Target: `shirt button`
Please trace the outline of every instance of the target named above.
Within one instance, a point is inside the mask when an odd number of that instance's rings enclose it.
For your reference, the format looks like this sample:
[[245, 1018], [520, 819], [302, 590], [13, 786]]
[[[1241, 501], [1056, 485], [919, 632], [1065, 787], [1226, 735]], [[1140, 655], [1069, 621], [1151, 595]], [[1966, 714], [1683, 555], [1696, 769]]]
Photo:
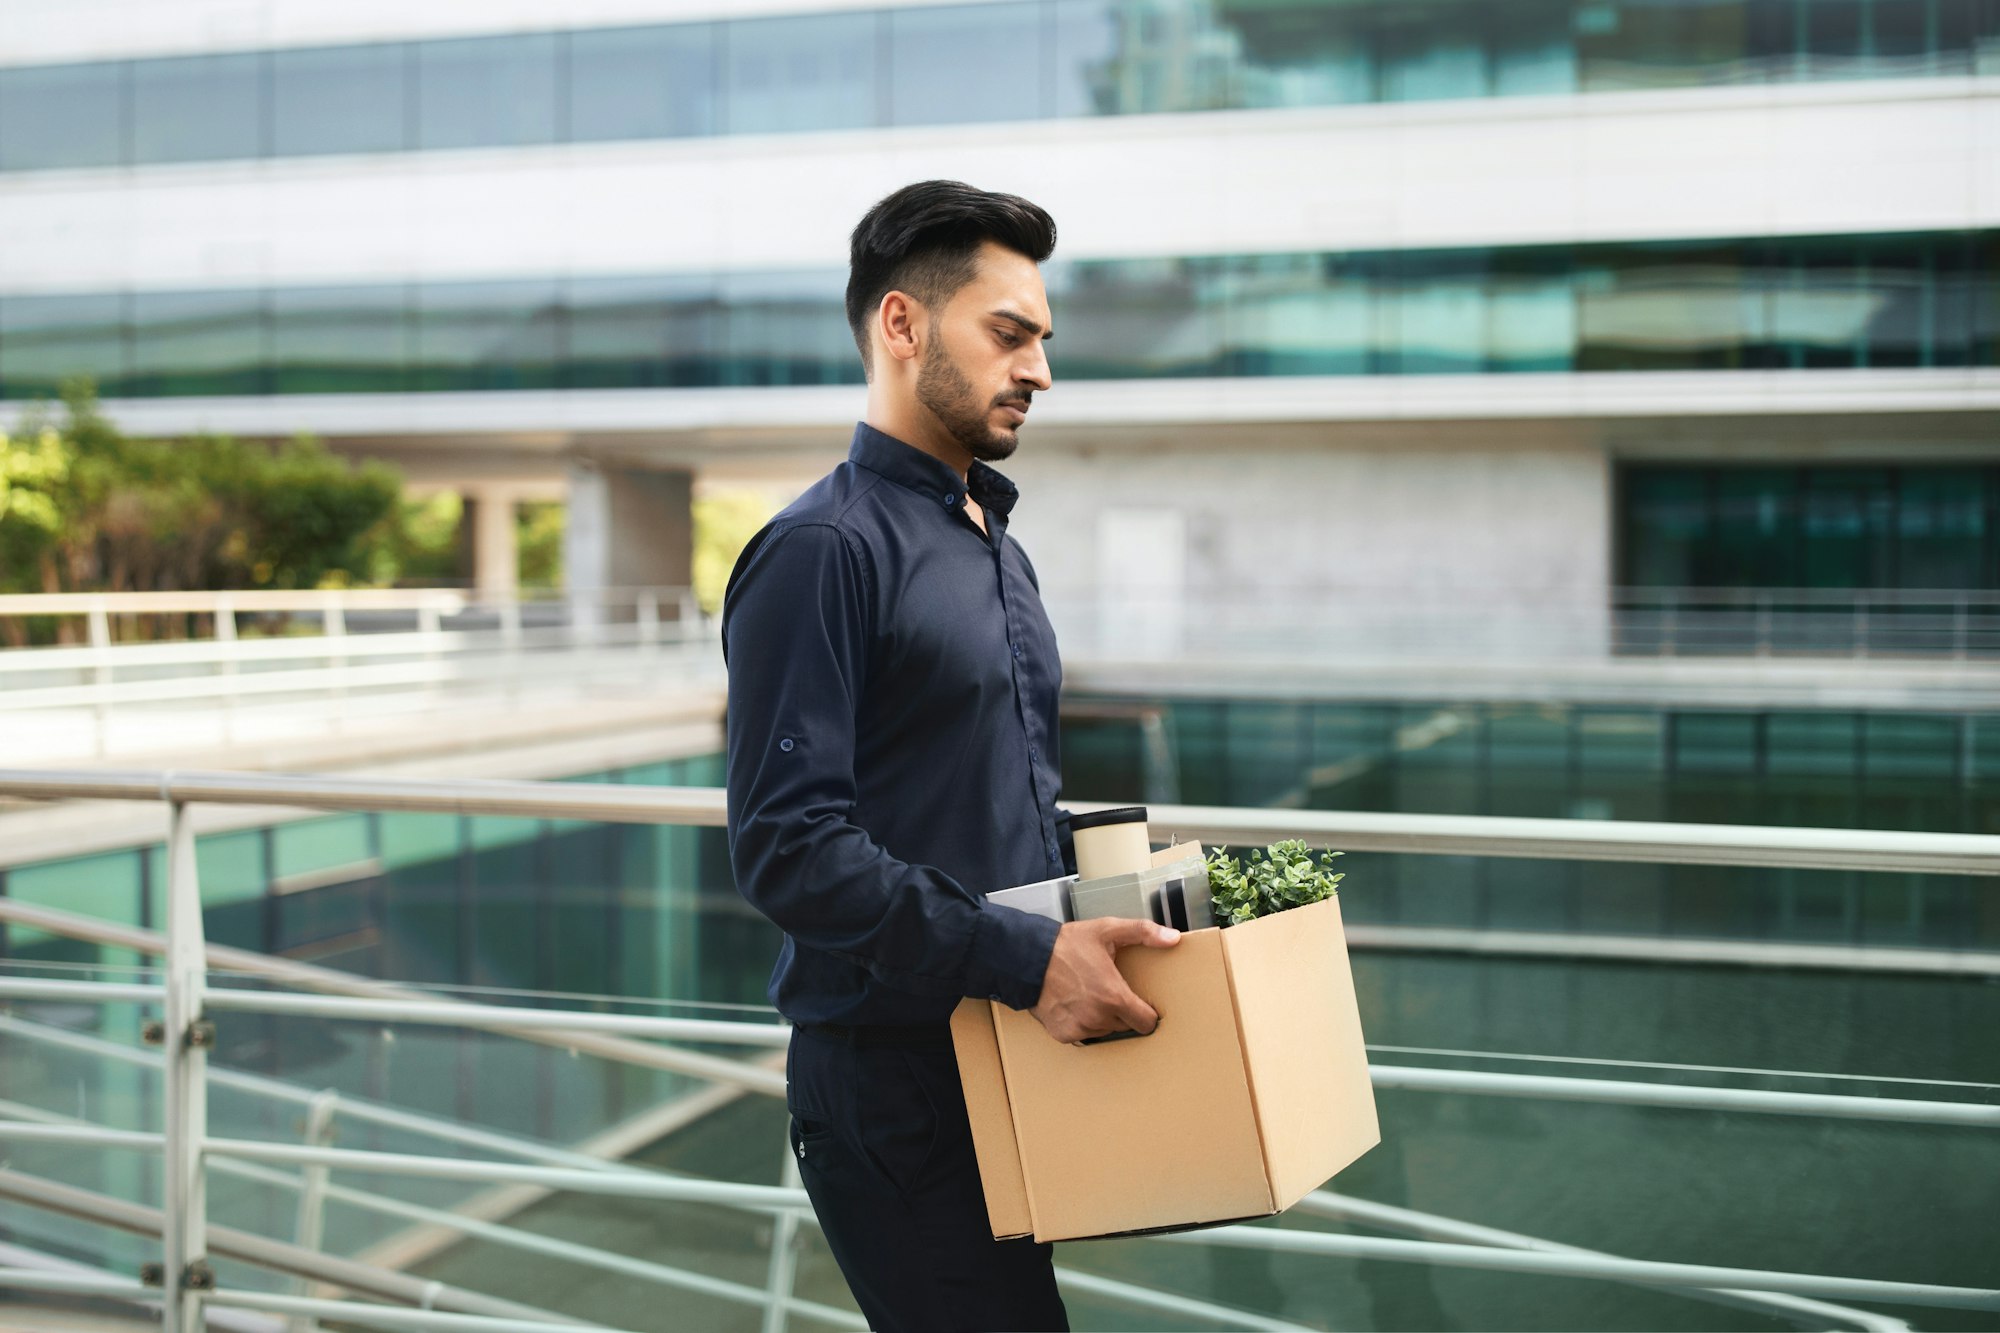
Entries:
[[788, 737], [780, 740], [779, 747], [781, 751], [789, 753], [794, 749], [794, 741]]
[[1021, 647], [1017, 644], [1009, 644], [1013, 655], [1017, 660], [1022, 656]]
[[1038, 759], [1039, 756], [1037, 747], [1031, 746], [1030, 749], [1030, 753], [1031, 759]]
[[955, 506], [958, 502], [958, 496], [954, 493], [946, 493], [943, 498], [943, 503], [947, 508]]

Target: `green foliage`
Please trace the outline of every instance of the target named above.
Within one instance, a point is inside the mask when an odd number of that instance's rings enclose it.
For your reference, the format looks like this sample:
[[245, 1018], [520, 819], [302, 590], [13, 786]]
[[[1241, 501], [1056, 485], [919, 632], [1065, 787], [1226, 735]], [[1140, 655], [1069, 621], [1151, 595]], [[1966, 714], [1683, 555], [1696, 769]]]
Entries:
[[375, 462], [355, 466], [306, 437], [272, 447], [213, 435], [168, 441], [127, 439], [99, 412], [88, 383], [66, 385], [61, 413], [30, 411], [17, 438], [0, 442], [0, 591], [155, 591], [252, 587], [305, 588], [367, 580], [385, 529], [396, 517], [401, 484], [395, 472]]
[[1330, 873], [1332, 861], [1343, 853], [1325, 851], [1316, 859], [1305, 841], [1296, 839], [1276, 842], [1264, 851], [1252, 850], [1247, 864], [1227, 854], [1227, 847], [1217, 847], [1207, 858], [1209, 881], [1217, 919], [1224, 926], [1236, 925], [1280, 911], [1321, 901], [1335, 895], [1344, 874]]
[[556, 588], [563, 584], [563, 552], [567, 513], [567, 505], [560, 502], [532, 502], [517, 506], [518, 559], [519, 579], [523, 588]]
[[696, 596], [704, 611], [711, 615], [719, 613], [728, 580], [742, 549], [779, 508], [761, 493], [742, 489], [708, 493], [693, 501], [693, 582]]

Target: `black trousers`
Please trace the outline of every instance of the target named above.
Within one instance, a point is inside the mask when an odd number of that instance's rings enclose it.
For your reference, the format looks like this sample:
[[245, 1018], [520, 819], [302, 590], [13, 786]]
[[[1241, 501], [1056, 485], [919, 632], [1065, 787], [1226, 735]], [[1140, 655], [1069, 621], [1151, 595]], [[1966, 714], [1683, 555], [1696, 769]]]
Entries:
[[1027, 1239], [999, 1242], [992, 1239], [954, 1054], [947, 1043], [935, 1049], [884, 1048], [796, 1031], [787, 1058], [791, 1145], [827, 1242], [864, 1315], [877, 1333], [946, 1333], [949, 1329], [1025, 1333], [1069, 1328], [1054, 1278], [1051, 1247]]

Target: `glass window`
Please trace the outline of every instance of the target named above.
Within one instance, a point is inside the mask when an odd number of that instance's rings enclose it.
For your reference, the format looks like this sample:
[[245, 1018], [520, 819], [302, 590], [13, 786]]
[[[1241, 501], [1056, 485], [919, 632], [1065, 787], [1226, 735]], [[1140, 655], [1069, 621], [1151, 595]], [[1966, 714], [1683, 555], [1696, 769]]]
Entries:
[[257, 158], [264, 150], [266, 52], [134, 61], [133, 93], [134, 161], [140, 163]]
[[130, 63], [109, 63], [0, 69], [0, 171], [114, 166], [125, 160]]
[[265, 298], [260, 290], [191, 293], [137, 293], [133, 299], [132, 393], [151, 396], [245, 394], [264, 393], [268, 358]]
[[1471, 373], [1484, 369], [1486, 328], [1489, 320], [1482, 253], [1472, 251], [1444, 254], [1410, 253], [1397, 257], [1401, 280], [1394, 291], [1394, 371], [1401, 373]]
[[1230, 81], [1238, 94], [1238, 105], [1253, 107], [1319, 106], [1373, 101], [1377, 95], [1373, 13], [1361, 6], [1301, 5], [1285, 0], [1253, 0], [1228, 6], [1219, 19], [1230, 39], [1226, 51], [1243, 66]]
[[863, 127], [878, 124], [876, 57], [881, 16], [871, 11], [749, 20], [731, 23], [725, 41], [726, 130], [731, 134], [793, 132]]
[[377, 44], [341, 48], [282, 50], [273, 55], [273, 151], [277, 156], [398, 151], [409, 147], [412, 54], [406, 44]]
[[1687, 587], [1707, 582], [1706, 549], [1711, 539], [1713, 518], [1707, 470], [1634, 468], [1624, 473], [1624, 583], [1636, 587]]
[[89, 378], [107, 397], [123, 391], [127, 367], [126, 298], [116, 294], [15, 296], [0, 298], [0, 392], [10, 398], [54, 396], [64, 381], [74, 377]]
[[1799, 547], [1797, 487], [1800, 475], [1795, 468], [1717, 468], [1714, 483], [1715, 544], [1712, 567], [1702, 572], [1704, 585], [1731, 587], [1798, 587], [1802, 580], [1796, 557]]
[[1583, 248], [1576, 252], [1571, 279], [1578, 324], [1578, 370], [1732, 369], [1744, 364], [1750, 337], [1768, 323], [1762, 302], [1746, 289], [1742, 246], [1721, 244], [1702, 246], [1673, 245]]
[[860, 382], [863, 377], [857, 348], [845, 318], [843, 299], [845, 273], [831, 271], [724, 275], [720, 282], [720, 298], [725, 317], [725, 360], [721, 383], [737, 385], [839, 384]]
[[1387, 101], [1434, 100], [1487, 96], [1492, 91], [1484, 42], [1475, 18], [1460, 4], [1405, 3], [1380, 11], [1378, 37], [1382, 66], [1381, 97]]
[[1118, 0], [1056, 0], [1046, 107], [1048, 113], [1061, 118], [1124, 113], [1118, 94], [1117, 52], [1124, 18]]
[[573, 387], [703, 386], [721, 383], [721, 352], [724, 341], [725, 312], [715, 279], [707, 275], [671, 275], [633, 278], [615, 277], [576, 279], [568, 283], [569, 385]]
[[1336, 256], [1273, 255], [1229, 260], [1226, 317], [1229, 373], [1241, 375], [1358, 374], [1370, 372], [1374, 345], [1377, 295], [1371, 267]]
[[1801, 500], [1801, 586], [1816, 588], [1892, 587], [1893, 583], [1890, 543], [1892, 508], [1888, 469], [1873, 468], [1807, 469]]
[[418, 288], [417, 387], [424, 390], [462, 390], [544, 388], [556, 386], [563, 345], [561, 295], [553, 280], [429, 285]]
[[1478, 11], [1488, 38], [1493, 93], [1500, 96], [1565, 94], [1576, 91], [1578, 84], [1576, 49], [1571, 33], [1573, 0], [1509, 0], [1504, 4], [1486, 4]]
[[1089, 262], [1044, 266], [1058, 336], [1050, 348], [1055, 378], [1114, 379], [1220, 374], [1225, 363], [1226, 260], [1151, 259]]
[[412, 326], [409, 288], [399, 285], [277, 290], [272, 301], [272, 390], [281, 393], [396, 392], [410, 388]]
[[418, 147], [432, 149], [549, 143], [557, 140], [557, 35], [545, 33], [418, 43]]
[[578, 32], [569, 38], [569, 137], [577, 142], [712, 135], [718, 128], [718, 73], [720, 24], [692, 24], [663, 27]]
[[1897, 497], [1897, 581], [1900, 587], [1915, 589], [1975, 589], [1985, 587], [1984, 553], [1988, 539], [1988, 513], [2000, 490], [2000, 469], [1956, 468], [1901, 469]]
[[1039, 5], [1015, 0], [1009, 3], [888, 11], [890, 50], [888, 79], [891, 125], [909, 125], [1012, 121], [1035, 118], [1042, 104], [1043, 43]]
[[1485, 332], [1488, 370], [1504, 372], [1554, 372], [1574, 370], [1578, 330], [1576, 302], [1570, 281], [1574, 262], [1569, 252], [1554, 250], [1527, 250], [1492, 254], [1487, 283], [1488, 326]]

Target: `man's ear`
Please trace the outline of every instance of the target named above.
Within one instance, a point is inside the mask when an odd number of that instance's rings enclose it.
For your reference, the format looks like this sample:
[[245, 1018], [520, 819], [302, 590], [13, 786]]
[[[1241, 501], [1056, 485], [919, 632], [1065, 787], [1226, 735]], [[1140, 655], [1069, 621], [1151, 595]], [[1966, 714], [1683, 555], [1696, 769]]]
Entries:
[[922, 305], [900, 291], [892, 290], [883, 296], [877, 312], [877, 333], [889, 355], [903, 362], [914, 359], [921, 353], [922, 341], [926, 334], [926, 313]]

